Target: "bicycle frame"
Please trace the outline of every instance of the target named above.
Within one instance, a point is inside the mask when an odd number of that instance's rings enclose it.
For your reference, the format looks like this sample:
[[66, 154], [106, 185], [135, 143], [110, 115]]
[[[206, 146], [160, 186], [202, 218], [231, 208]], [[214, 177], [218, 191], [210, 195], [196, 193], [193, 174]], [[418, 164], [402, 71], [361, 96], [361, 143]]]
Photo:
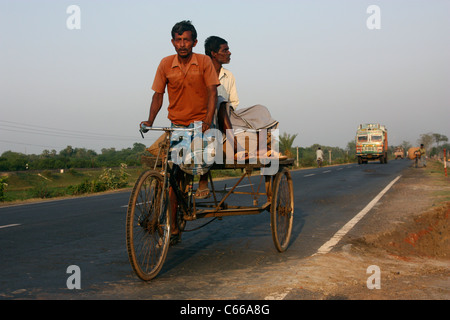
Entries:
[[[163, 191], [170, 186], [175, 193], [178, 201], [178, 204], [184, 215], [184, 220], [190, 221], [202, 218], [257, 214], [270, 209], [272, 188], [272, 176], [261, 176], [256, 191], [251, 182], [253, 171], [266, 166], [260, 163], [252, 164], [214, 164], [208, 172], [208, 176], [211, 187], [213, 201], [198, 201], [188, 193], [188, 198], [179, 187], [179, 181], [176, 180], [177, 170], [181, 170], [177, 165], [173, 164], [170, 167], [168, 154], [170, 149], [170, 142], [173, 131], [194, 131], [194, 129], [188, 128], [158, 127], [141, 127], [141, 132], [148, 130], [166, 131], [166, 138], [159, 151], [154, 166], [155, 171], [161, 154], [166, 154], [164, 161], [161, 158], [162, 171], [164, 174], [164, 180]], [[228, 190], [215, 190], [213, 180], [211, 176], [211, 171], [216, 169], [238, 169], [242, 170], [242, 175], [234, 185]], [[250, 195], [253, 199], [253, 206], [238, 206], [228, 205], [225, 201], [231, 194]], [[236, 189], [246, 176], [249, 180], [252, 192], [236, 191]], [[258, 207], [258, 201], [260, 196], [267, 196], [266, 202]], [[290, 165], [293, 161], [283, 161], [281, 165]], [[259, 192], [264, 181], [265, 192]], [[190, 190], [192, 191], [193, 187], [193, 178], [191, 182]], [[218, 201], [218, 194], [223, 194], [222, 198]]]
[[173, 131], [189, 131], [193, 132], [195, 129], [187, 128], [161, 127], [147, 127], [141, 125], [140, 131], [141, 135], [148, 130], [163, 131], [167, 132], [164, 142], [160, 148], [155, 162], [154, 169], [155, 171], [158, 164], [159, 159], [161, 155], [165, 151], [166, 156], [164, 162], [161, 158], [162, 171], [164, 174], [163, 190], [167, 189], [169, 184], [174, 191], [177, 198], [178, 204], [182, 209], [185, 215], [190, 212], [190, 207], [189, 203], [186, 203], [186, 199], [179, 188], [175, 177], [177, 173], [176, 171], [181, 169], [177, 165], [173, 164], [171, 169], [169, 165], [169, 160], [168, 153], [169, 155], [171, 137]]

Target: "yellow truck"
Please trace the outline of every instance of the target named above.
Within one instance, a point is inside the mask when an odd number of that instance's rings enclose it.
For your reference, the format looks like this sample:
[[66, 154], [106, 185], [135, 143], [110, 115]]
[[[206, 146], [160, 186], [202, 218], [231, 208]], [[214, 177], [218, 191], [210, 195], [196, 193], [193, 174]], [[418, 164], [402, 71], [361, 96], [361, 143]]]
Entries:
[[404, 158], [404, 154], [405, 154], [403, 147], [397, 147], [394, 152], [395, 160], [399, 158], [402, 159]]
[[370, 160], [379, 160], [381, 164], [386, 164], [388, 161], [388, 145], [387, 130], [384, 125], [376, 124], [360, 124], [357, 130], [356, 137], [356, 155], [358, 160], [358, 164], [366, 163]]

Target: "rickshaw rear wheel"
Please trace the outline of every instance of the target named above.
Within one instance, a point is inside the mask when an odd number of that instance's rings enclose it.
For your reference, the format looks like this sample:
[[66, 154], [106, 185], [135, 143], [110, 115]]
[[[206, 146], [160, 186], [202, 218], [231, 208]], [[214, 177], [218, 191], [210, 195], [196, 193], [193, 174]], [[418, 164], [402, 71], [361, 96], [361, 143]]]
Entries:
[[288, 247], [291, 235], [293, 223], [294, 207], [293, 185], [291, 176], [288, 168], [284, 168], [275, 175], [273, 183], [272, 200], [270, 209], [271, 213], [271, 224], [272, 236], [276, 249], [280, 252], [284, 252]]

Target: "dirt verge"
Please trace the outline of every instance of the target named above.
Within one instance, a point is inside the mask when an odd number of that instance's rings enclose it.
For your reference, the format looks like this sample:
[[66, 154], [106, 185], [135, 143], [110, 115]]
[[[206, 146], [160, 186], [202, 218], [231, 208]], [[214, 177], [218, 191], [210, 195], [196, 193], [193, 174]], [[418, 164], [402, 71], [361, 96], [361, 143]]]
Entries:
[[286, 299], [334, 299], [417, 300], [446, 300], [450, 298], [450, 233], [449, 229], [450, 203], [449, 199], [450, 191], [449, 179], [437, 170], [438, 163], [430, 163], [428, 168], [409, 168], [403, 172], [402, 177], [382, 199], [367, 217], [365, 222], [358, 225], [341, 241], [340, 247], [328, 254], [314, 256], [306, 260], [298, 279], [299, 286], [288, 295]]

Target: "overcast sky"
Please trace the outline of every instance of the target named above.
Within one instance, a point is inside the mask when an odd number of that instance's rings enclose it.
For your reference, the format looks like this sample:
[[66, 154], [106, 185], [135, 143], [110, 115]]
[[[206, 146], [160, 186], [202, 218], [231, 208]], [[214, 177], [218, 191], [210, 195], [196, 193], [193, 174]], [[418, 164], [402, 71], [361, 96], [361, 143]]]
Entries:
[[[197, 29], [199, 41], [193, 52], [204, 53], [204, 40], [211, 35], [223, 36], [229, 43], [232, 61], [227, 67], [235, 74], [241, 109], [256, 104], [265, 104], [280, 123], [280, 133], [298, 134], [293, 146], [307, 147], [316, 144], [344, 147], [354, 138], [358, 124], [372, 122], [384, 124], [388, 129], [390, 145], [396, 145], [407, 140], [414, 145], [421, 134], [430, 132], [450, 135], [450, 0], [356, 0], [352, 1], [248, 0], [208, 1], [94, 0], [88, 1], [0, 0], [0, 154], [8, 150], [39, 155], [44, 149], [60, 151], [67, 146], [99, 150], [113, 147], [118, 150], [132, 146], [135, 141], [149, 145], [158, 134], [148, 134], [143, 141], [138, 131], [139, 122], [147, 119], [155, 71], [162, 57], [176, 53], [170, 41], [170, 30], [177, 21], [191, 20]], [[167, 125], [167, 99], [154, 125]], [[74, 11], [67, 9], [71, 4], [79, 7], [79, 21]]]

